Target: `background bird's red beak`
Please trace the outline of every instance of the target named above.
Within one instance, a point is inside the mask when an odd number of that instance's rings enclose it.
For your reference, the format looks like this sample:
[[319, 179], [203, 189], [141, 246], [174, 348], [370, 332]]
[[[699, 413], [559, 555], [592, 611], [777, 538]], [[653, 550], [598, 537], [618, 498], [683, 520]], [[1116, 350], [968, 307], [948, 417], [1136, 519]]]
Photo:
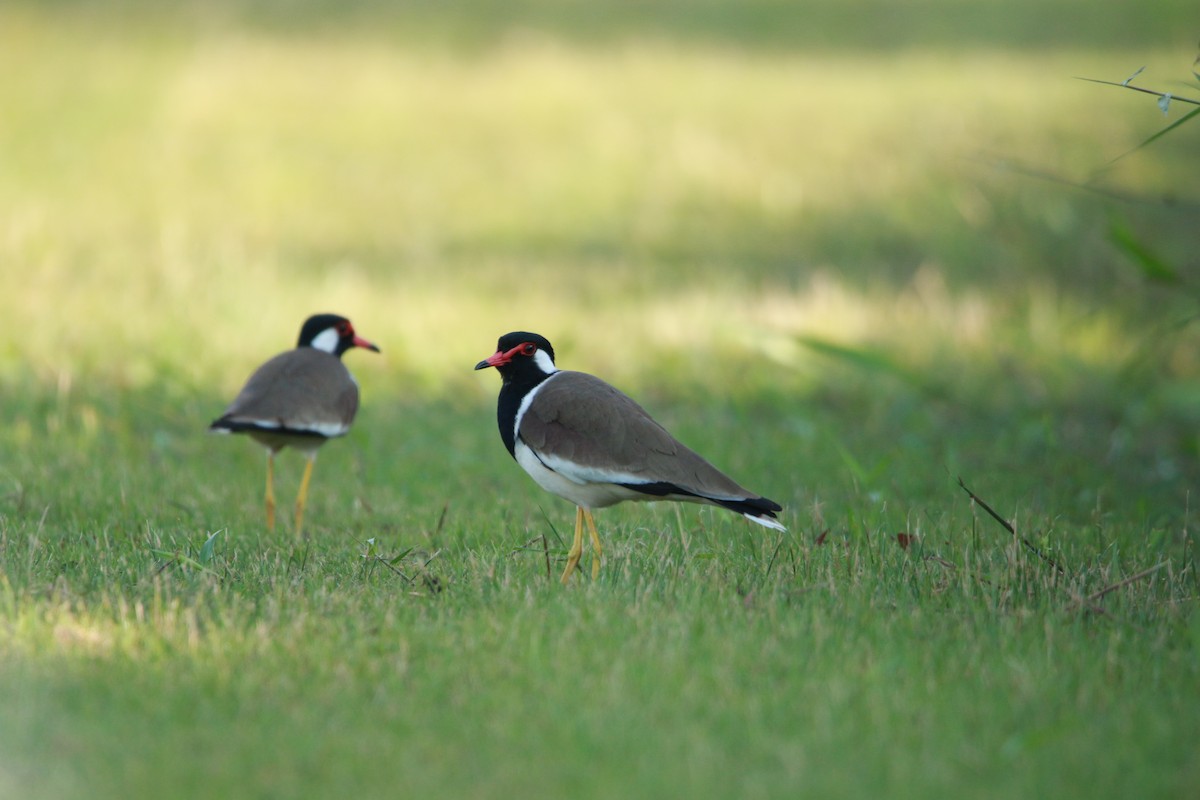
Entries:
[[354, 346], [377, 352], [381, 352], [378, 346], [371, 342], [359, 336], [355, 335], [353, 341]]

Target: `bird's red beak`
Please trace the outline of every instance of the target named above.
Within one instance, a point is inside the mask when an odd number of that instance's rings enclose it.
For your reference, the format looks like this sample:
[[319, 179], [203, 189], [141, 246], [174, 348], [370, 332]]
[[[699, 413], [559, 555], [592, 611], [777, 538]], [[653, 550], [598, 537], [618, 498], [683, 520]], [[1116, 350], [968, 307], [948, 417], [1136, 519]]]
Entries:
[[381, 352], [378, 346], [371, 342], [357, 335], [355, 335], [352, 341], [354, 346], [372, 351], [377, 353]]
[[498, 351], [490, 357], [479, 362], [475, 367], [476, 370], [491, 367], [499, 367], [510, 363], [514, 355], [525, 346], [524, 343], [506, 351]]
[[498, 351], [488, 358], [476, 363], [475, 370], [479, 370], [489, 367], [498, 367], [510, 363], [512, 354]]

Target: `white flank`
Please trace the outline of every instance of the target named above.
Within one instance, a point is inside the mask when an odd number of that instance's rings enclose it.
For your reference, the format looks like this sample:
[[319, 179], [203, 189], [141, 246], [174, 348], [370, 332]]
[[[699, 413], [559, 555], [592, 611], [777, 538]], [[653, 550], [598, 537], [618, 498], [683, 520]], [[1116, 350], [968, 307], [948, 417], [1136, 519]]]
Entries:
[[649, 482], [645, 477], [596, 467], [586, 467], [561, 458], [543, 454], [539, 457], [545, 465], [556, 472], [579, 484], [592, 483], [603, 483], [636, 484]]
[[646, 500], [646, 496], [632, 490], [609, 483], [588, 483], [578, 482], [547, 467], [524, 442], [518, 440], [515, 447], [515, 456], [518, 463], [533, 479], [542, 488], [579, 506], [590, 508], [603, 508], [625, 500]]
[[297, 425], [296, 429], [308, 430], [329, 438], [344, 436], [349, 430], [349, 426], [341, 423], [311, 423], [313, 424]]
[[347, 434], [351, 426], [341, 423], [325, 422], [294, 422], [283, 424], [278, 420], [272, 419], [253, 419], [239, 418], [238, 421], [253, 424], [256, 429], [266, 432], [281, 430], [285, 427], [291, 432], [309, 432], [329, 438], [339, 437]]

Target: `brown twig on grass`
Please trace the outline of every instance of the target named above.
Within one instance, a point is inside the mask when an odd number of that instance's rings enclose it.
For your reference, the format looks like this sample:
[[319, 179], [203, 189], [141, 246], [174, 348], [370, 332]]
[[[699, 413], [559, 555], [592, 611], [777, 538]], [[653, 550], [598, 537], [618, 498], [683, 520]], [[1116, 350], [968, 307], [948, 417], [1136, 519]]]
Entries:
[[1075, 607], [1085, 606], [1091, 611], [1102, 610], [1093, 604], [1109, 593], [1143, 579], [1165, 567], [1171, 562], [1163, 561], [1154, 566], [1144, 570], [1115, 583], [1109, 585], [1083, 598], [1078, 598], [1072, 607], [1068, 607], [1068, 610], [1075, 610]]
[[443, 587], [440, 579], [429, 571], [428, 566], [435, 560], [440, 557], [443, 551], [442, 549], [438, 549], [423, 562], [419, 565], [420, 575], [427, 589], [434, 594], [441, 592]]
[[[1091, 612], [1118, 621], [1112, 614], [1102, 607], [1091, 602], [1092, 598], [1081, 599], [1076, 602]], [[931, 561], [951, 571], [956, 572], [961, 568], [958, 565], [939, 556], [935, 555], [927, 555], [923, 557], [926, 562]], [[984, 585], [991, 586], [991, 582], [976, 572], [972, 573], [977, 580]], [[1074, 610], [1069, 607], [1068, 610]]]
[[447, 517], [449, 503], [447, 501], [442, 508], [437, 522], [433, 532], [427, 538], [431, 540], [437, 538], [442, 531]]
[[544, 556], [547, 578], [552, 577], [548, 541], [544, 533], [532, 538], [521, 546], [513, 549], [510, 553], [510, 556], [520, 552], [535, 550], [531, 546], [540, 540], [542, 544], [542, 552]]
[[[929, 554], [922, 557], [926, 561], [931, 561], [947, 569], [956, 570], [958, 569], [958, 565], [942, 557], [935, 554]], [[980, 578], [982, 583], [990, 583], [984, 579]]]
[[966, 486], [960, 475], [958, 482], [961, 488], [971, 497], [972, 501], [981, 507], [1028, 549], [1053, 568], [1061, 575], [1066, 575], [1065, 569], [1052, 558], [1044, 553], [1035, 545], [1026, 538], [1018, 534], [1015, 528]]
[[412, 584], [412, 578], [406, 574], [387, 559], [377, 554], [370, 557], [372, 561], [382, 565], [403, 579], [408, 584]]
[[771, 571], [784, 542], [784, 536], [781, 535], [776, 547], [773, 552], [764, 575], [764, 578], [769, 577]]

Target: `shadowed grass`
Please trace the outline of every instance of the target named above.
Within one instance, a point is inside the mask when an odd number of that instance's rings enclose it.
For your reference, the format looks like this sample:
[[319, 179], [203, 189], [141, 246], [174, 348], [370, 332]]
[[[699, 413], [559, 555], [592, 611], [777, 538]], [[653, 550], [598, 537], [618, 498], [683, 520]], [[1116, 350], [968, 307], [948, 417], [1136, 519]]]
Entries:
[[1105, 14], [1094, 14], [1095, 7], [1080, 0], [1067, 0], [1051, 5], [1026, 0], [1005, 3], [926, 0], [896, 4], [875, 0], [849, 5], [828, 0], [808, 0], [801, 4], [768, 0], [753, 0], [732, 4], [718, 0], [616, 0], [600, 7], [582, 0], [516, 0], [501, 6], [474, 1], [383, 3], [373, 0], [264, 0], [250, 4], [239, 0], [209, 0], [175, 3], [169, 9], [145, 0], [56, 0], [48, 4], [22, 0], [13, 6], [40, 10], [49, 4], [63, 20], [81, 25], [109, 23], [114, 16], [122, 17], [127, 28], [177, 32], [246, 30], [259, 34], [314, 36], [346, 35], [385, 40], [408, 46], [437, 45], [469, 53], [525, 31], [537, 31], [583, 46], [608, 46], [631, 38], [676, 41], [702, 46], [767, 51], [792, 49], [888, 52], [922, 48], [971, 49], [983, 46], [1035, 51], [1081, 45], [1091, 47], [1155, 46], [1169, 40], [1190, 47], [1193, 38], [1181, 26], [1193, 8], [1180, 0], [1159, 0], [1138, 8], [1119, 3], [1105, 6]]

